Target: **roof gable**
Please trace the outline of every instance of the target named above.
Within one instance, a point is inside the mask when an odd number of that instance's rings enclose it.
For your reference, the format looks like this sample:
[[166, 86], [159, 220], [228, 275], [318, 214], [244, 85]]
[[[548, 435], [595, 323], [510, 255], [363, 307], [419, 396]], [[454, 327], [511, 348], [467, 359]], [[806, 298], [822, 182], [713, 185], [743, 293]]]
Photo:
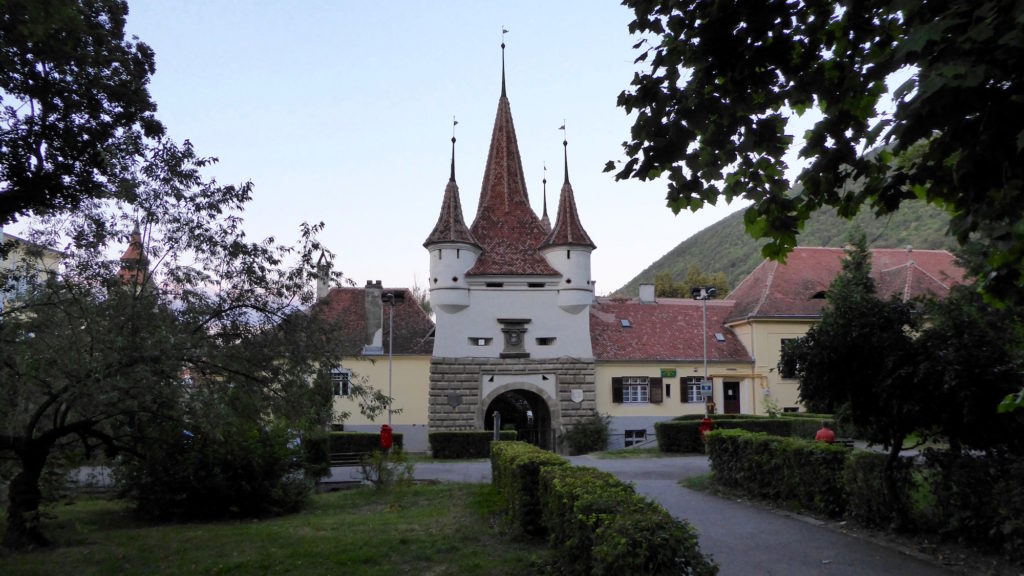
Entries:
[[[785, 264], [766, 259], [732, 291], [728, 298], [736, 302], [729, 321], [750, 317], [819, 317], [827, 301], [822, 297], [835, 277], [841, 270], [845, 252], [842, 248], [798, 247], [789, 254]], [[947, 296], [950, 286], [964, 282], [965, 271], [957, 263], [953, 255], [943, 250], [871, 249], [872, 278], [876, 281], [878, 297], [885, 298], [896, 296], [908, 300], [921, 296]]]

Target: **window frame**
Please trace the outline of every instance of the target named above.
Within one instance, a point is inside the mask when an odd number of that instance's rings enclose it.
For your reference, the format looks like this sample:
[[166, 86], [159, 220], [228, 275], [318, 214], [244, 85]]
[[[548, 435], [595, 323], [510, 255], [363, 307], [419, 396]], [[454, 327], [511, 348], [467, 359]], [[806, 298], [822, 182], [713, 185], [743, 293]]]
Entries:
[[352, 396], [351, 383], [352, 372], [350, 369], [338, 367], [331, 370], [332, 396], [347, 398]]

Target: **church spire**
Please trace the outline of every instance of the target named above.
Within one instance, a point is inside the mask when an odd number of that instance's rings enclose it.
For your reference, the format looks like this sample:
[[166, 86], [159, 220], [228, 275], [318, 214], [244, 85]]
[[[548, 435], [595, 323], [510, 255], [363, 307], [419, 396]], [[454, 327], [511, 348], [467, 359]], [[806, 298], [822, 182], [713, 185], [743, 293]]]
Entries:
[[[562, 246], [571, 245], [588, 247], [592, 249], [596, 248], [580, 221], [573, 193], [568, 174], [567, 149], [567, 140], [563, 139], [564, 155], [564, 165], [565, 175], [557, 210], [556, 221], [552, 230], [544, 241], [541, 247], [552, 246]], [[564, 122], [560, 130], [565, 130]]]
[[434, 228], [424, 243], [425, 248], [434, 244], [451, 242], [467, 244], [477, 246], [477, 242], [470, 230], [466, 225], [463, 216], [459, 194], [458, 186], [455, 179], [455, 148], [456, 138], [454, 134], [454, 128], [458, 122], [453, 118], [452, 154], [450, 178], [446, 187], [440, 214]]
[[502, 51], [501, 86], [501, 98], [506, 98], [505, 64], [505, 51], [506, 45], [504, 41], [504, 35], [509, 31], [503, 27], [502, 30], [502, 40], [501, 47]]
[[117, 275], [123, 285], [141, 286], [145, 280], [148, 269], [148, 258], [145, 253], [138, 222], [136, 221], [133, 230], [130, 235], [128, 247], [120, 259], [121, 265]]
[[546, 162], [543, 166], [543, 174], [544, 174], [542, 182], [543, 186], [543, 214], [541, 219], [541, 223], [547, 235], [551, 232], [551, 225], [547, 210], [546, 191], [546, 187], [547, 181], [546, 177], [547, 167], [546, 169]]

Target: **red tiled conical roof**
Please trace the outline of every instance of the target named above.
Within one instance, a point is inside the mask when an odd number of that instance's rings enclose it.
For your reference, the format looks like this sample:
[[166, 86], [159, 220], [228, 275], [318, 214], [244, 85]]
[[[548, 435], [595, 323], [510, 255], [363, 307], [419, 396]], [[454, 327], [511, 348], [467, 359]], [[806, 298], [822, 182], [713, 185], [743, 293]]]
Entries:
[[565, 177], [560, 196], [555, 225], [544, 241], [543, 246], [584, 246], [592, 249], [596, 247], [581, 224], [568, 175], [567, 160], [566, 156]]
[[455, 178], [454, 149], [455, 138], [452, 137], [453, 149], [450, 180], [446, 186], [440, 214], [433, 230], [423, 244], [428, 247], [433, 244], [447, 242], [457, 242], [474, 245], [479, 245], [464, 221], [458, 188]]
[[498, 106], [476, 217], [471, 227], [471, 233], [483, 249], [482, 255], [466, 275], [534, 275], [559, 276], [558, 272], [552, 268], [537, 250], [546, 237], [543, 226], [530, 206], [514, 127], [508, 100], [503, 91]]

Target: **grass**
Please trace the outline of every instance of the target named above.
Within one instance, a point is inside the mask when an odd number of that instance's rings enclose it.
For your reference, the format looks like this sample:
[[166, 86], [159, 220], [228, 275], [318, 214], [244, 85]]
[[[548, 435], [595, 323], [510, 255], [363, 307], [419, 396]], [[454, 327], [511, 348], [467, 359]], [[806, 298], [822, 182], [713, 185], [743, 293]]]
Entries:
[[45, 524], [46, 532], [59, 546], [46, 550], [0, 557], [0, 574], [59, 576], [181, 574], [247, 575], [252, 574], [348, 574], [371, 575], [418, 574], [534, 574], [547, 559], [547, 548], [542, 543], [510, 541], [497, 524], [502, 502], [491, 485], [439, 484], [416, 486], [385, 494], [366, 488], [316, 495], [307, 511], [290, 516], [264, 520], [150, 526], [134, 520], [119, 501], [91, 500], [47, 510], [56, 517]]
[[678, 457], [682, 454], [674, 453], [668, 453], [660, 451], [658, 447], [635, 448], [629, 448], [607, 451], [591, 453], [590, 456], [600, 459], [621, 459], [644, 458], [663, 458]]
[[679, 484], [686, 488], [698, 491], [709, 492], [713, 489], [713, 476], [711, 472], [695, 476], [687, 477], [679, 481]]

